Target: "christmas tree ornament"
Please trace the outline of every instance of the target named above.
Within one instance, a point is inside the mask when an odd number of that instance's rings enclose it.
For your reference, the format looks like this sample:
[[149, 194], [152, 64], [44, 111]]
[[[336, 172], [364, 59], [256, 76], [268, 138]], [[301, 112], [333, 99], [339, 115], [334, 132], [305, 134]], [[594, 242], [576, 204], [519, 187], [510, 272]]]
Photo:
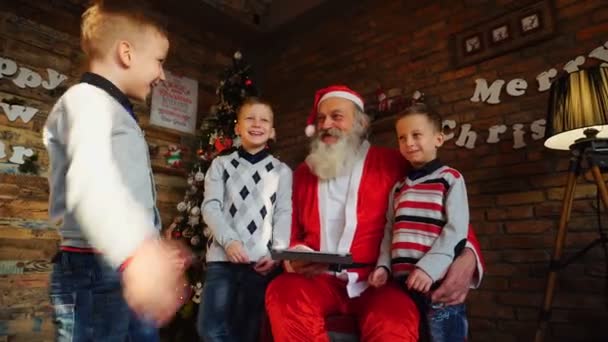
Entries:
[[183, 201], [178, 203], [177, 208], [178, 212], [183, 212], [187, 210], [188, 208], [187, 204]]
[[187, 184], [189, 185], [193, 185], [194, 183], [194, 176], [191, 174], [190, 174], [187, 180]]
[[175, 168], [181, 168], [182, 164], [182, 148], [178, 146], [174, 145], [170, 145], [166, 154], [165, 155], [167, 164], [172, 167]]
[[199, 235], [194, 235], [190, 240], [191, 245], [196, 247], [197, 245], [198, 247], [201, 242], [201, 239]]
[[195, 181], [198, 182], [203, 182], [205, 174], [199, 169], [196, 173], [194, 177]]

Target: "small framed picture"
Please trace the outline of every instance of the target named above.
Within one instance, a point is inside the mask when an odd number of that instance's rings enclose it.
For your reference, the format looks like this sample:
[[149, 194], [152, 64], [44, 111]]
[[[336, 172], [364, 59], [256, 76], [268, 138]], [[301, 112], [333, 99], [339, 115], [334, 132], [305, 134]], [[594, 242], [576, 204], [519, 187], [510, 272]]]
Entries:
[[533, 12], [535, 13], [530, 13], [520, 18], [520, 29], [522, 34], [527, 34], [536, 31], [540, 29], [542, 25], [540, 12]]
[[510, 39], [511, 37], [511, 33], [509, 29], [509, 25], [505, 23], [505, 24], [500, 25], [491, 29], [490, 34], [490, 41], [494, 44], [498, 44], [506, 41]]
[[463, 40], [463, 43], [464, 53], [468, 55], [476, 53], [482, 50], [483, 48], [482, 34], [478, 33], [467, 37]]

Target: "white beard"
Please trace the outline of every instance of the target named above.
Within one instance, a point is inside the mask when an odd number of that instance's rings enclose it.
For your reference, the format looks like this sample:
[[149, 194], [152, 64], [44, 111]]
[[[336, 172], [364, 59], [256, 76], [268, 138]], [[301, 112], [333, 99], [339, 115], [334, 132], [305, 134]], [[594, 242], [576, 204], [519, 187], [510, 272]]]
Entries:
[[[336, 129], [331, 129], [317, 133], [311, 143], [311, 153], [306, 157], [306, 162], [311, 169], [313, 173], [323, 180], [333, 179], [339, 176], [344, 175], [351, 171], [354, 164], [357, 159], [357, 153], [363, 140], [360, 129], [354, 129], [346, 135]], [[325, 134], [330, 134], [338, 138], [337, 142], [333, 144], [327, 144], [321, 141], [321, 137]]]

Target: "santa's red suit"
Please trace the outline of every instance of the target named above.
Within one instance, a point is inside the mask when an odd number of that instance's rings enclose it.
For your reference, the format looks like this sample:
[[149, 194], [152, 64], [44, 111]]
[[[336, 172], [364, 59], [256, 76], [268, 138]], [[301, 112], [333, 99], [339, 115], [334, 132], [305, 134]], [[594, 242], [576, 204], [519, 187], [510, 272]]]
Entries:
[[[324, 274], [310, 278], [294, 273], [285, 273], [276, 278], [267, 288], [266, 305], [275, 341], [329, 341], [325, 327], [325, 316], [338, 313], [356, 315], [359, 323], [362, 341], [418, 341], [418, 311], [413, 301], [397, 286], [391, 282], [380, 288], [368, 288], [367, 278], [379, 261], [380, 247], [385, 227], [389, 193], [396, 182], [404, 177], [407, 168], [406, 163], [396, 150], [378, 147], [370, 147], [368, 142], [363, 142], [361, 156], [354, 166], [348, 182], [348, 188], [357, 191], [348, 191], [344, 208], [344, 229], [334, 242], [331, 233], [324, 228], [327, 224], [327, 191], [324, 180], [320, 182], [305, 163], [299, 166], [294, 173], [293, 200], [293, 213], [291, 246], [303, 245], [315, 250], [352, 253], [354, 263], [370, 265], [351, 269], [338, 274]], [[477, 279], [481, 278], [483, 268], [480, 262], [478, 245], [474, 235], [470, 233], [469, 239], [477, 258]]]

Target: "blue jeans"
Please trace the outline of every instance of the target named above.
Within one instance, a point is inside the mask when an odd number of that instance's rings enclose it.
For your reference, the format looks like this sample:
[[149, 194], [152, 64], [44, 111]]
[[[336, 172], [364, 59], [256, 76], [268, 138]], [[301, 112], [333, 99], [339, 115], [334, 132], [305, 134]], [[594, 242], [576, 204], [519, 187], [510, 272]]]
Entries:
[[56, 341], [61, 342], [101, 341], [106, 342], [114, 341], [121, 342], [127, 341], [134, 342], [159, 342], [158, 332], [153, 323], [138, 319], [129, 308], [122, 295], [122, 290], [119, 273], [106, 263], [98, 256], [93, 254], [68, 252], [61, 251], [54, 257], [50, 288], [50, 297], [54, 312], [54, 321], [56, 328]]
[[440, 306], [431, 302], [430, 298], [425, 295], [415, 292], [409, 292], [421, 311], [421, 322], [424, 326], [430, 342], [463, 342], [467, 340], [468, 328], [468, 323], [466, 313], [466, 308], [465, 304], [454, 305], [450, 306]]
[[197, 332], [204, 342], [250, 342], [258, 341], [262, 316], [264, 311], [265, 291], [271, 275], [263, 276], [253, 270], [252, 264], [234, 264], [226, 262], [210, 262], [207, 267], [204, 286], [198, 315]]

